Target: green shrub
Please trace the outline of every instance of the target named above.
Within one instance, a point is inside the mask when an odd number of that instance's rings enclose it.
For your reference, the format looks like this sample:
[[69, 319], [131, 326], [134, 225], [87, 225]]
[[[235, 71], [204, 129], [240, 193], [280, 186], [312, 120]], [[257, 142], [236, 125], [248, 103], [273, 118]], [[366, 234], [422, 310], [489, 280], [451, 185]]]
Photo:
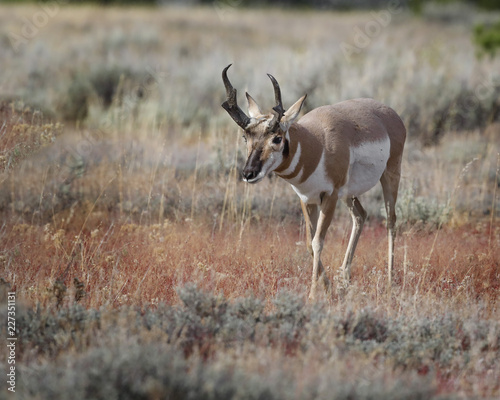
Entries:
[[426, 226], [430, 228], [436, 228], [449, 221], [452, 216], [452, 208], [449, 203], [442, 203], [434, 199], [430, 199], [426, 197], [416, 196], [414, 189], [405, 189], [400, 192], [398, 201], [396, 207], [396, 211], [398, 218], [398, 226], [410, 226], [418, 224]]
[[109, 107], [117, 96], [123, 96], [119, 93], [120, 85], [123, 81], [131, 79], [133, 75], [130, 70], [113, 66], [112, 68], [98, 68], [89, 76], [90, 83], [94, 91], [101, 101], [104, 108], [109, 108]]
[[89, 101], [91, 93], [91, 87], [85, 76], [78, 76], [72, 80], [67, 89], [65, 95], [62, 96], [58, 107], [63, 119], [67, 121], [82, 121], [87, 118], [89, 109]]
[[63, 118], [68, 121], [82, 121], [86, 119], [88, 115], [90, 102], [92, 98], [96, 98], [103, 109], [107, 109], [116, 101], [120, 104], [127, 94], [129, 97], [128, 101], [136, 102], [145, 95], [137, 83], [141, 79], [138, 75], [125, 68], [113, 67], [99, 67], [90, 72], [80, 72], [73, 78], [61, 100], [58, 108]]
[[[56, 309], [19, 310], [17, 321], [19, 350], [16, 363], [22, 365], [18, 389], [22, 398], [63, 399], [70, 393], [74, 399], [103, 398], [279, 399], [288, 398], [435, 399], [435, 391], [427, 378], [412, 380], [413, 373], [435, 368], [445, 374], [465, 374], [475, 369], [480, 358], [483, 370], [497, 370], [500, 353], [500, 324], [496, 321], [446, 314], [393, 316], [368, 308], [352, 311], [335, 311], [320, 305], [307, 305], [301, 297], [289, 292], [282, 292], [273, 300], [274, 310], [264, 311], [263, 301], [251, 297], [228, 300], [222, 296], [200, 291], [193, 284], [178, 290], [183, 306], [161, 306], [144, 310], [130, 308], [89, 310], [75, 304]], [[371, 371], [359, 380], [354, 372], [346, 379], [345, 360], [351, 368], [367, 368]], [[303, 372], [304, 359], [318, 367], [297, 381]], [[375, 370], [384, 364], [380, 374]], [[396, 376], [386, 375], [390, 369]], [[0, 316], [6, 317], [6, 307]]]
[[474, 41], [479, 49], [479, 54], [486, 54], [492, 57], [496, 55], [497, 50], [500, 49], [500, 20], [494, 24], [490, 25], [480, 24], [476, 25], [474, 29]]

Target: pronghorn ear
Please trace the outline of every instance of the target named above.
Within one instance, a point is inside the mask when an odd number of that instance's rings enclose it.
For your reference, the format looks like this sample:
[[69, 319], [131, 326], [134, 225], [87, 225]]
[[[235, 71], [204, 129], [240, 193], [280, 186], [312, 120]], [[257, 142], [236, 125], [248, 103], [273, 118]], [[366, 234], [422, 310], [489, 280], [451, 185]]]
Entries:
[[289, 128], [295, 121], [297, 119], [300, 112], [303, 104], [307, 96], [307, 94], [302, 97], [287, 110], [286, 111], [282, 118], [280, 122], [281, 129], [286, 132]]
[[254, 99], [246, 92], [246, 95], [248, 103], [248, 109], [249, 115], [251, 118], [255, 118], [262, 115], [262, 113], [258, 105]]

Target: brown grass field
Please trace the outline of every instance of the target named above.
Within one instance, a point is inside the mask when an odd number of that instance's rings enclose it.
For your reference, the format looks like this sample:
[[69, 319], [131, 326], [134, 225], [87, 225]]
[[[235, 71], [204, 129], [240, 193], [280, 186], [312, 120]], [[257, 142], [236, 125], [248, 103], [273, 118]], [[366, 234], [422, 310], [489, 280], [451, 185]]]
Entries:
[[[43, 11], [42, 5], [0, 6], [0, 241], [1, 311], [3, 320], [7, 321], [6, 292], [16, 292], [16, 395], [28, 399], [303, 399], [427, 399], [498, 398], [500, 394], [500, 152], [500, 58], [478, 57], [470, 38], [474, 21], [493, 17], [470, 10], [450, 21], [433, 9], [418, 18], [399, 8], [356, 54], [346, 58], [341, 49], [342, 43], [354, 43], [355, 33], [377, 19], [369, 12], [328, 12], [243, 9], [225, 2], [204, 8], [139, 8], [57, 7], [30, 37], [23, 34], [23, 26]], [[398, 210], [395, 281], [389, 288], [386, 281], [387, 245], [381, 190], [378, 186], [361, 199], [369, 215], [354, 258], [351, 285], [344, 284], [338, 272], [350, 233], [350, 217], [341, 203], [327, 237], [322, 260], [334, 285], [333, 295], [312, 304], [307, 301], [312, 262], [305, 245], [305, 231], [297, 197], [286, 183], [273, 176], [254, 186], [245, 185], [238, 174], [245, 157], [240, 133], [220, 105], [225, 96], [219, 72], [232, 61], [231, 78], [242, 98], [245, 90], [270, 107], [273, 93], [265, 72], [273, 73], [281, 84], [286, 107], [307, 91], [307, 111], [319, 105], [359, 96], [375, 97], [399, 111], [408, 129]], [[8, 349], [1, 345], [0, 364], [7, 366]], [[14, 398], [2, 382], [0, 398]], [[7, 338], [6, 321], [0, 330]]]

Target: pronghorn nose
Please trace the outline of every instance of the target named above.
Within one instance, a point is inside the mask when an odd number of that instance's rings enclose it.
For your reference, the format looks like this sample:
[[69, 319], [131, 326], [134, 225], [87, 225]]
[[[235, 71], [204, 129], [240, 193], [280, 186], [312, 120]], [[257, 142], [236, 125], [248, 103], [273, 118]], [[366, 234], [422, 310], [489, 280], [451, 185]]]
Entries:
[[243, 176], [246, 181], [251, 181], [257, 177], [259, 173], [260, 172], [254, 169], [244, 169], [242, 173]]

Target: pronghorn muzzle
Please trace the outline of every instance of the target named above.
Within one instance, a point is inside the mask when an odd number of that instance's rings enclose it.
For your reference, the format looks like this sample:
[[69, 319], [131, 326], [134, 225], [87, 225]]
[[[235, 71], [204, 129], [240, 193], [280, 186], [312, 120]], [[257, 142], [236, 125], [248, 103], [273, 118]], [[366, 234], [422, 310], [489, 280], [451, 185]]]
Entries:
[[249, 155], [244, 168], [242, 174], [244, 180], [249, 183], [255, 183], [259, 181], [260, 175], [262, 171], [263, 163], [261, 159], [262, 151], [261, 149], [253, 149]]

